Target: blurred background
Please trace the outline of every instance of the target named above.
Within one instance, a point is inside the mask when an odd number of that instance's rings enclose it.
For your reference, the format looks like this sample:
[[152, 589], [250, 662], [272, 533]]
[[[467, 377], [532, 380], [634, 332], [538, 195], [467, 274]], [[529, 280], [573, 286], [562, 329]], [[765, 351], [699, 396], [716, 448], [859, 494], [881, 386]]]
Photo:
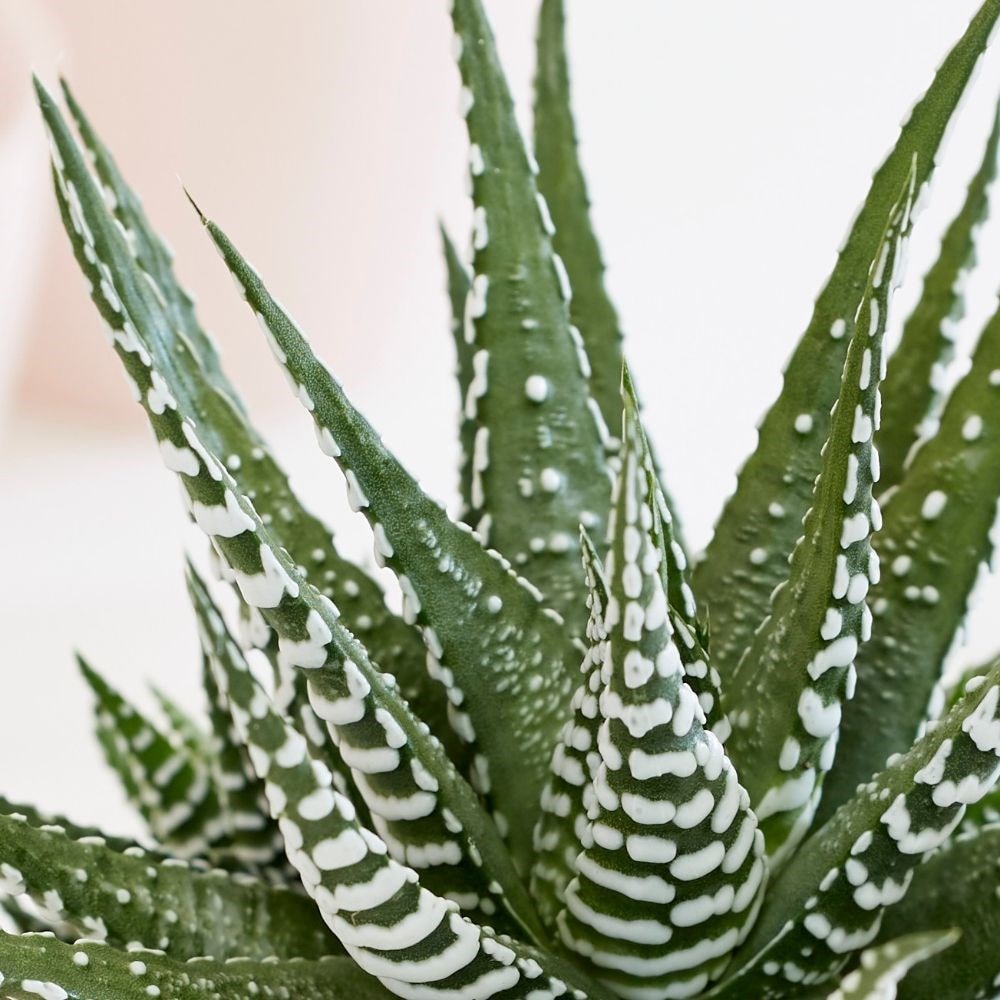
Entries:
[[[367, 527], [347, 510], [336, 468], [316, 452], [311, 431], [181, 192], [177, 175], [234, 239], [301, 323], [350, 393], [429, 490], [450, 502], [455, 481], [453, 360], [437, 226], [442, 218], [464, 247], [471, 212], [464, 193], [465, 145], [445, 4], [391, 4], [383, 0], [243, 0], [238, 9], [219, 2], [0, 0], [0, 503], [5, 571], [0, 577], [1, 791], [127, 833], [137, 828], [91, 737], [90, 701], [72, 662], [76, 648], [142, 705], [150, 681], [199, 709], [198, 658], [180, 570], [185, 545], [201, 550], [106, 343], [60, 228], [48, 184], [47, 148], [29, 90], [31, 68], [51, 87], [65, 73], [167, 241], [236, 382], [313, 506], [329, 514], [348, 550], [368, 560]], [[756, 421], [779, 390], [779, 371], [802, 330], [849, 221], [908, 109], [978, 4], [973, 0], [848, 0], [822, 9], [792, 0], [596, 4], [567, 0], [577, 118], [597, 222], [652, 430], [693, 544], [703, 545], [740, 462], [754, 446]], [[991, 52], [956, 125], [913, 240], [907, 283], [896, 299], [894, 329], [913, 302], [940, 235], [979, 161], [1000, 86], [1000, 53]], [[486, 0], [524, 121], [529, 124], [535, 3], [527, 0]], [[1000, 282], [1000, 219], [984, 228], [961, 336], [966, 344], [992, 309]], [[994, 609], [1000, 586], [989, 584], [959, 656], [972, 659], [1000, 645]]]

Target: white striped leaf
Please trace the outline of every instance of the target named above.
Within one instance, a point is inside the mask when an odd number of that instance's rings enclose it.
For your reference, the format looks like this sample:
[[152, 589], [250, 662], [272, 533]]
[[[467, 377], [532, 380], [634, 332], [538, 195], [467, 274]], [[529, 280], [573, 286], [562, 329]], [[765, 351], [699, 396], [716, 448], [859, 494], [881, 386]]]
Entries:
[[668, 607], [661, 566], [664, 555], [653, 535], [656, 507], [656, 481], [644, 460], [646, 449], [634, 401], [626, 399], [620, 471], [613, 496], [605, 574], [608, 590], [603, 629], [606, 636], [596, 697], [597, 722], [592, 777], [584, 793], [587, 821], [577, 825], [578, 854], [557, 922], [561, 939], [619, 996], [630, 998], [692, 996], [717, 980], [754, 922], [765, 883], [764, 843], [747, 795], [718, 739], [707, 729], [699, 700], [687, 683]]
[[[458, 863], [443, 856], [453, 841], [440, 844], [440, 857], [420, 863], [421, 870], [396, 860], [383, 838], [361, 824], [350, 801], [335, 790], [329, 770], [308, 756], [303, 738], [278, 712], [253, 676], [203, 588], [193, 579], [192, 594], [204, 629], [213, 640], [212, 661], [220, 687], [225, 690], [235, 722], [265, 788], [270, 810], [283, 832], [287, 854], [331, 930], [362, 969], [375, 976], [394, 994], [416, 1000], [422, 997], [525, 997], [540, 990], [558, 998], [571, 990], [581, 998], [593, 994], [582, 974], [572, 974], [570, 987], [560, 977], [567, 971], [560, 962], [554, 975], [549, 966], [555, 959], [462, 917], [459, 902], [430, 889], [440, 866]], [[477, 889], [478, 872], [469, 864], [455, 880], [452, 898]], [[352, 698], [350, 694], [340, 700], [343, 709]]]
[[[866, 950], [861, 955], [859, 967], [848, 974], [837, 989], [829, 994], [828, 1000], [894, 1000], [900, 994], [899, 988], [914, 966], [951, 947], [959, 936], [958, 931], [935, 931], [927, 933], [907, 935]], [[923, 970], [915, 980], [925, 975]]]
[[726, 743], [759, 816], [772, 860], [776, 863], [796, 847], [809, 826], [836, 750], [843, 702], [852, 696], [855, 682], [854, 662], [861, 644], [870, 638], [872, 617], [865, 599], [872, 583], [878, 582], [878, 562], [870, 536], [881, 527], [881, 513], [872, 493], [879, 471], [872, 437], [879, 424], [879, 385], [884, 372], [883, 340], [897, 269], [908, 230], [914, 177], [912, 173], [888, 219], [880, 247], [871, 263], [866, 291], [857, 314], [849, 322], [850, 344], [823, 460], [803, 534], [792, 555], [788, 579], [772, 595], [769, 614], [724, 688], [723, 701], [729, 733]]

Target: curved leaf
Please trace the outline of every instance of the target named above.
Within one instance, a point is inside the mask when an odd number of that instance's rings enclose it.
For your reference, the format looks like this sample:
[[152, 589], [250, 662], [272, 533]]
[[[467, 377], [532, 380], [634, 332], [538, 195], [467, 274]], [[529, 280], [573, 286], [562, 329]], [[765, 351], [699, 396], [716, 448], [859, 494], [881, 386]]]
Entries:
[[[420, 997], [422, 987], [433, 996], [524, 997], [538, 990], [549, 990], [557, 997], [569, 989], [560, 979], [567, 970], [563, 963], [459, 916], [460, 880], [475, 893], [481, 876], [471, 863], [451, 875], [455, 899], [433, 893], [426, 884], [440, 881], [440, 867], [459, 863], [447, 855], [455, 840], [440, 843], [438, 855], [420, 872], [393, 859], [385, 840], [361, 825], [351, 802], [334, 789], [329, 771], [307, 756], [304, 740], [279, 714], [253, 677], [197, 581], [192, 579], [194, 598], [205, 629], [214, 637], [213, 664], [259, 778], [265, 781], [269, 806], [285, 837], [287, 853], [326, 922], [358, 965], [402, 997]], [[593, 995], [582, 975], [570, 972], [572, 984], [585, 995]], [[347, 709], [358, 696], [356, 690], [334, 702], [340, 711]]]
[[821, 822], [894, 753], [907, 750], [926, 717], [944, 660], [963, 619], [981, 567], [993, 550], [991, 535], [1000, 489], [1000, 387], [993, 372], [1000, 367], [1000, 309], [983, 332], [973, 356], [972, 367], [953, 392], [946, 405], [938, 433], [918, 450], [901, 485], [884, 504], [884, 524], [875, 542], [885, 571], [870, 595], [875, 624], [871, 641], [860, 651], [857, 662], [859, 684], [855, 699], [844, 709], [840, 747], [817, 819]]
[[[898, 996], [907, 996], [910, 979], [908, 974], [916, 964], [925, 962], [942, 951], [950, 948], [960, 936], [957, 931], [934, 931], [929, 933], [908, 935], [867, 950], [861, 954], [860, 967], [847, 975], [837, 990], [830, 994], [828, 1000], [848, 1000], [853, 997], [859, 1000], [894, 1000]], [[912, 981], [919, 982], [927, 972], [922, 967], [921, 974]], [[900, 983], [906, 982], [901, 991]], [[949, 995], [945, 992], [934, 996]]]
[[870, 637], [872, 618], [865, 600], [870, 584], [878, 580], [878, 560], [871, 546], [871, 534], [881, 526], [881, 514], [871, 492], [878, 473], [872, 435], [879, 422], [879, 386], [883, 369], [883, 340], [895, 276], [909, 224], [913, 174], [890, 216], [879, 251], [872, 262], [866, 292], [857, 316], [852, 318], [849, 350], [812, 503], [804, 521], [804, 534], [791, 556], [789, 579], [772, 594], [770, 612], [722, 692], [727, 725], [716, 728], [725, 740], [759, 817], [774, 864], [788, 855], [808, 829], [837, 745], [842, 703], [851, 697], [854, 685], [854, 661], [860, 645]]
[[[179, 459], [179, 480], [189, 500], [193, 516], [228, 565], [228, 572], [248, 604], [256, 608], [280, 637], [280, 652], [288, 669], [309, 669], [319, 694], [312, 706], [335, 730], [342, 755], [354, 750], [351, 762], [369, 810], [400, 833], [395, 843], [450, 843], [482, 873], [486, 893], [531, 926], [533, 909], [497, 832], [472, 791], [400, 695], [394, 679], [374, 666], [364, 646], [344, 627], [333, 604], [308, 583], [222, 465], [199, 438], [195, 426], [179, 410], [151, 356], [138, 339], [135, 326], [159, 323], [159, 303], [140, 273], [116, 224], [108, 218], [103, 202], [56, 107], [40, 84], [36, 84], [42, 111], [53, 137], [56, 189], [78, 261], [92, 262], [101, 279], [94, 291], [95, 299], [108, 302], [114, 349], [137, 390], [137, 396], [162, 448], [165, 441]], [[408, 819], [419, 803], [419, 816]]]
[[[985, 0], [964, 34], [941, 65], [928, 91], [910, 114], [891, 153], [876, 172], [863, 207], [855, 219], [832, 272], [815, 305], [810, 324], [786, 367], [782, 391], [760, 425], [758, 447], [741, 470], [736, 491], [725, 506], [703, 560], [694, 567], [693, 586], [700, 602], [709, 609], [713, 628], [712, 655], [725, 683], [767, 612], [771, 591], [787, 577], [787, 560], [799, 537], [801, 520], [811, 503], [813, 483], [821, 465], [820, 443], [828, 437], [830, 412], [840, 389], [840, 375], [847, 348], [846, 330], [860, 303], [872, 260], [876, 257], [886, 221], [911, 168], [913, 156], [917, 155], [916, 198], [930, 177], [943, 136], [1000, 14], [1000, 0]], [[780, 518], [771, 513], [780, 507]]]

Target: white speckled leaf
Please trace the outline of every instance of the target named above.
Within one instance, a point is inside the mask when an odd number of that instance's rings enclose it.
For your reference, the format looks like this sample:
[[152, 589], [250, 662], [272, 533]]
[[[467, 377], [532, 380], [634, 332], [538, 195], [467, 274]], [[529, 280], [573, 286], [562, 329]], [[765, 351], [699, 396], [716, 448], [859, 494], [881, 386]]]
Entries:
[[389, 994], [347, 958], [336, 957], [313, 961], [262, 961], [239, 958], [227, 962], [205, 957], [182, 962], [149, 952], [129, 953], [91, 942], [66, 943], [41, 935], [16, 936], [0, 933], [0, 978], [4, 995], [15, 1000], [157, 1000], [258, 1000], [269, 997], [293, 997], [297, 1000], [384, 1000]]
[[[694, 568], [694, 590], [712, 618], [712, 655], [725, 683], [768, 610], [770, 593], [787, 576], [787, 560], [800, 534], [800, 522], [812, 502], [813, 483], [821, 467], [820, 445], [828, 436], [831, 409], [840, 391], [840, 375], [847, 348], [846, 327], [861, 301], [872, 259], [877, 255], [886, 220], [917, 155], [917, 198], [931, 175], [946, 128], [957, 107], [1000, 14], [1000, 0], [985, 0], [964, 34], [941, 65], [929, 89], [910, 114], [892, 151], [875, 174], [864, 205], [855, 219], [832, 272], [816, 302], [810, 324], [786, 368], [781, 393], [761, 423], [757, 448], [741, 470], [736, 491], [726, 504], [703, 561]], [[749, 563], [750, 554], [758, 550], [765, 554], [759, 564]], [[781, 518], [772, 517], [771, 508], [776, 502], [785, 511]]]
[[477, 750], [475, 773], [478, 790], [489, 795], [516, 858], [526, 864], [549, 756], [568, 708], [578, 653], [559, 614], [544, 605], [536, 588], [515, 574], [503, 557], [487, 549], [466, 525], [455, 523], [398, 462], [315, 354], [298, 328], [225, 235], [212, 221], [204, 223], [252, 307], [262, 318], [275, 343], [277, 359], [291, 377], [298, 396], [314, 420], [322, 447], [338, 462], [346, 477], [350, 500], [370, 521], [382, 561], [396, 573], [403, 591], [405, 617], [423, 627], [430, 674], [447, 688], [453, 728]]
[[608, 590], [601, 630], [591, 630], [603, 647], [585, 666], [592, 680], [597, 674], [597, 690], [588, 690], [578, 713], [591, 744], [585, 763], [589, 780], [582, 797], [587, 812], [574, 823], [578, 852], [556, 924], [563, 943], [582, 958], [596, 977], [620, 996], [692, 996], [717, 980], [754, 922], [766, 879], [765, 845], [747, 795], [718, 739], [708, 730], [698, 698], [685, 681], [684, 668], [668, 609], [662, 569], [663, 553], [653, 532], [658, 507], [656, 481], [645, 459], [647, 452], [634, 399], [626, 399], [620, 471], [612, 500], [605, 577]]
[[[563, 0], [543, 0], [539, 10], [534, 110], [534, 150], [538, 163], [537, 185], [548, 206], [555, 229], [552, 238], [553, 248], [565, 265], [573, 293], [570, 303], [570, 320], [580, 332], [591, 364], [590, 391], [611, 434], [619, 432], [621, 411], [619, 375], [623, 365], [622, 332], [616, 310], [608, 294], [604, 279], [605, 265], [591, 219], [587, 186], [580, 161], [570, 97], [570, 79], [565, 40], [565, 17]], [[657, 475], [671, 519], [675, 543], [686, 552], [675, 508], [665, 487], [659, 468]]]
[[847, 975], [837, 989], [829, 994], [828, 1000], [895, 1000], [900, 985], [914, 967], [952, 946], [959, 936], [958, 931], [935, 931], [930, 933], [914, 934], [892, 940], [862, 952], [859, 967]]
[[[583, 589], [579, 571], [578, 530], [580, 522], [600, 538], [607, 510], [606, 429], [597, 404], [590, 394], [590, 366], [582, 339], [569, 318], [570, 287], [566, 269], [552, 245], [553, 224], [535, 180], [536, 168], [518, 128], [507, 84], [480, 0], [455, 0], [452, 7], [456, 57], [462, 80], [462, 109], [470, 140], [470, 168], [474, 214], [472, 282], [465, 313], [465, 338], [474, 351], [475, 376], [465, 400], [467, 416], [477, 423], [471, 470], [471, 514], [482, 537], [501, 551], [539, 587], [548, 602], [581, 634], [584, 627]], [[618, 364], [609, 377], [617, 380]]]
[[792, 555], [788, 580], [773, 592], [769, 614], [723, 690], [727, 747], [758, 813], [773, 863], [789, 855], [807, 831], [836, 751], [843, 702], [852, 696], [855, 681], [854, 664], [860, 645], [870, 638], [872, 618], [866, 600], [870, 584], [879, 581], [878, 559], [871, 545], [872, 532], [881, 527], [881, 513], [871, 491], [878, 476], [878, 457], [872, 442], [879, 423], [879, 386], [884, 370], [883, 342], [890, 302], [908, 230], [914, 177], [912, 173], [889, 217], [879, 249], [871, 264], [867, 286], [859, 311], [849, 321], [850, 344], [819, 475], [801, 538]]
[[123, 948], [132, 943], [166, 952], [173, 958], [184, 959], [210, 954], [221, 960], [241, 956], [262, 959], [268, 956], [318, 958], [339, 950], [308, 899], [295, 890], [271, 885], [253, 877], [209, 869], [208, 865], [161, 858], [132, 846], [122, 854], [98, 836], [75, 837], [57, 827], [34, 823], [20, 813], [0, 814], [0, 887], [5, 894], [26, 893], [51, 923], [68, 923], [78, 935]]
[[899, 345], [890, 357], [883, 389], [883, 422], [877, 440], [881, 463], [880, 493], [885, 493], [901, 481], [914, 445], [937, 430], [946, 371], [955, 353], [954, 334], [956, 325], [965, 314], [965, 282], [976, 262], [976, 237], [988, 214], [990, 191], [997, 172], [1000, 137], [1000, 111], [999, 107], [980, 167], [972, 179], [963, 206], [945, 233], [937, 259], [925, 276], [920, 299], [905, 323]]
[[737, 972], [724, 983], [718, 994], [728, 1000], [795, 996], [796, 985], [808, 974], [810, 982], [827, 982], [849, 961], [851, 954], [868, 946], [877, 937], [884, 909], [903, 898], [919, 865], [935, 850], [943, 846], [960, 823], [967, 806], [979, 800], [995, 786], [1000, 772], [1000, 670], [999, 666], [972, 687], [946, 718], [866, 785], [802, 846], [772, 885], [758, 925], [737, 957]]
[[[307, 756], [303, 739], [278, 713], [253, 676], [200, 583], [192, 577], [192, 593], [203, 627], [213, 642], [213, 665], [260, 780], [265, 781], [268, 804], [284, 835], [287, 854], [328, 925], [361, 968], [380, 979], [387, 988], [403, 997], [419, 998], [427, 988], [437, 997], [523, 997], [539, 989], [563, 996], [570, 989], [545, 968], [551, 960], [536, 961], [537, 952], [463, 918], [457, 901], [435, 893], [429, 886], [442, 882], [441, 867], [451, 867], [447, 849], [458, 845], [454, 839], [440, 844], [437, 858], [427, 844], [419, 876], [414, 867], [395, 859], [385, 840], [360, 823], [351, 802], [334, 789], [329, 771]], [[453, 897], [482, 891], [482, 874], [474, 858], [451, 876]], [[571, 980], [579, 1000], [588, 994], [585, 977], [575, 973]], [[382, 823], [379, 828], [391, 841], [391, 828]], [[417, 847], [406, 859], [416, 861]], [[452, 816], [453, 834], [460, 823]]]
[[286, 552], [280, 548], [248, 499], [241, 495], [220, 461], [199, 438], [194, 424], [179, 411], [152, 359], [135, 334], [136, 324], [145, 324], [158, 303], [134, 263], [117, 226], [107, 218], [100, 196], [62, 119], [48, 94], [38, 84], [39, 102], [53, 138], [57, 193], [66, 203], [66, 228], [81, 260], [93, 255], [101, 274], [101, 288], [94, 292], [116, 303], [113, 347], [137, 389], [137, 395], [158, 439], [182, 454], [186, 471], [178, 473], [197, 523], [211, 538], [247, 603], [259, 610], [279, 636], [279, 653], [288, 668], [310, 670], [310, 696], [317, 714], [327, 722], [353, 772], [355, 782], [373, 815], [383, 818], [401, 849], [415, 836], [417, 847], [433, 842], [459, 844], [461, 857], [480, 859], [475, 866], [502, 905], [530, 924], [532, 908], [499, 836], [468, 784], [458, 775], [442, 749], [398, 692], [394, 679], [373, 664], [364, 646], [345, 628], [334, 605], [307, 582]]
[[992, 534], [1000, 493], [1000, 309], [985, 328], [974, 351], [971, 368], [954, 389], [942, 413], [939, 432], [919, 449], [898, 488], [884, 499], [884, 525], [875, 542], [883, 567], [882, 577], [869, 596], [874, 619], [872, 639], [858, 654], [858, 694], [845, 708], [842, 725], [842, 747], [825, 787], [830, 798], [820, 809], [817, 819], [822, 821], [890, 756], [909, 747], [924, 720], [934, 712], [933, 698], [947, 654], [966, 615], [972, 591], [994, 549]]

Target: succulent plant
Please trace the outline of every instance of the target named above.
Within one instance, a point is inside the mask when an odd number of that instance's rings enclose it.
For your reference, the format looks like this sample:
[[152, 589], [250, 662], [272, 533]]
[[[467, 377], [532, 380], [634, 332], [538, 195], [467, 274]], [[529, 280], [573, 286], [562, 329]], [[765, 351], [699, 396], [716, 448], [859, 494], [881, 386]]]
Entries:
[[113, 349], [212, 550], [212, 575], [189, 569], [188, 586], [200, 632], [207, 719], [194, 719], [161, 694], [159, 719], [146, 717], [81, 660], [97, 705], [97, 738], [150, 830], [143, 846], [5, 801], [0, 812], [0, 886], [13, 931], [0, 937], [1, 989], [7, 997], [77, 998], [467, 998], [895, 997], [1000, 996], [1000, 792], [1000, 661], [973, 670], [945, 696], [944, 666], [990, 543], [1000, 487], [1000, 312], [985, 326], [967, 371], [944, 398], [941, 380], [998, 157], [999, 124], [891, 358], [884, 335], [911, 225], [946, 129], [1000, 15], [1000, 0], [986, 0], [916, 106], [871, 185], [705, 554], [689, 561], [622, 353], [622, 330], [606, 291], [571, 119], [561, 0], [541, 3], [533, 153], [518, 125], [480, 0], [454, 0], [452, 11], [475, 214], [469, 262], [444, 238], [461, 400], [461, 517], [453, 520], [388, 450], [224, 231], [195, 209], [314, 425], [320, 448], [340, 465], [352, 505], [370, 521], [376, 556], [398, 579], [403, 611], [390, 612], [378, 583], [339, 554], [329, 526], [305, 509], [248, 416], [140, 204], [71, 93], [63, 89], [73, 127], [39, 83], [61, 217]]

